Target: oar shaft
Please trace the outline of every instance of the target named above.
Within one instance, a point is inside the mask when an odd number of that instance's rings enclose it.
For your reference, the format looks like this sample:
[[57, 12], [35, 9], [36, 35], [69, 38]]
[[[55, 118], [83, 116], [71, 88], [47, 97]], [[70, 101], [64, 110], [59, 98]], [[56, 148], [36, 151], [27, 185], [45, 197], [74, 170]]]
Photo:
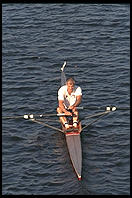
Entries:
[[130, 107], [123, 107], [109, 106], [102, 107], [94, 106], [83, 106], [85, 107], [81, 106], [83, 107], [75, 107], [79, 110], [85, 110], [83, 109], [95, 110], [108, 110], [109, 108], [110, 111], [121, 110], [130, 110]]

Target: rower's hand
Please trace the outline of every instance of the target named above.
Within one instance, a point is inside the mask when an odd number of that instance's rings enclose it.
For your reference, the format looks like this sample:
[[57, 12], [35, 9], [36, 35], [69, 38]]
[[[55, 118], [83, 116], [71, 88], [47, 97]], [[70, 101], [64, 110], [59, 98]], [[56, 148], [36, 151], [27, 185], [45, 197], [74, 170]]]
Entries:
[[72, 116], [72, 113], [68, 111], [67, 112], [66, 110], [65, 115], [70, 116]]
[[73, 113], [76, 109], [77, 108], [73, 106], [69, 106], [69, 109], [73, 111]]

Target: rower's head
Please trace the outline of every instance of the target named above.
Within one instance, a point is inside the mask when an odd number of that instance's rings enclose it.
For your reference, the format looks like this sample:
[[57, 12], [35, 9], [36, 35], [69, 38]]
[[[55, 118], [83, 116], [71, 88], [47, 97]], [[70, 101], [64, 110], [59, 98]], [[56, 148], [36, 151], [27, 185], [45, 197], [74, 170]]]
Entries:
[[68, 78], [66, 82], [68, 92], [71, 93], [72, 92], [74, 88], [75, 82], [73, 78]]

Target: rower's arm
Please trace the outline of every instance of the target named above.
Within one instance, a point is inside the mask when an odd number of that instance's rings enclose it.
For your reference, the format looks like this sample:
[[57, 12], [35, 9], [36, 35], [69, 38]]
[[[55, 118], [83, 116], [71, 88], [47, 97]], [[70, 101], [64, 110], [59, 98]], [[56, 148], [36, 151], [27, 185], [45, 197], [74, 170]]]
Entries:
[[72, 106], [76, 107], [80, 104], [82, 99], [82, 95], [80, 95], [76, 97], [76, 101], [74, 105]]
[[59, 106], [64, 113], [66, 113], [68, 111], [65, 109], [64, 102], [63, 100], [59, 100], [59, 102], [58, 100]]

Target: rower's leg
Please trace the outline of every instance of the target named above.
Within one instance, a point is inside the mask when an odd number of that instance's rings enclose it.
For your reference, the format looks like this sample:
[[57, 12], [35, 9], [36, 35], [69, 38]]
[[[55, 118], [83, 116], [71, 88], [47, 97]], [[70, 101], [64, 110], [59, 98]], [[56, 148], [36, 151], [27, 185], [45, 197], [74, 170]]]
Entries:
[[[77, 127], [78, 120], [79, 114], [77, 110], [76, 110], [72, 113], [76, 116], [73, 116], [73, 126]], [[74, 124], [75, 123], [77, 124]]]
[[73, 122], [76, 121], [78, 121], [79, 114], [77, 110], [76, 110], [72, 113], [76, 116], [73, 116]]
[[[59, 118], [63, 125], [66, 125], [64, 124], [68, 122], [67, 121], [66, 117], [62, 116], [63, 117], [59, 117]], [[61, 108], [58, 107], [57, 109], [57, 113], [63, 113], [63, 110], [62, 112]]]

